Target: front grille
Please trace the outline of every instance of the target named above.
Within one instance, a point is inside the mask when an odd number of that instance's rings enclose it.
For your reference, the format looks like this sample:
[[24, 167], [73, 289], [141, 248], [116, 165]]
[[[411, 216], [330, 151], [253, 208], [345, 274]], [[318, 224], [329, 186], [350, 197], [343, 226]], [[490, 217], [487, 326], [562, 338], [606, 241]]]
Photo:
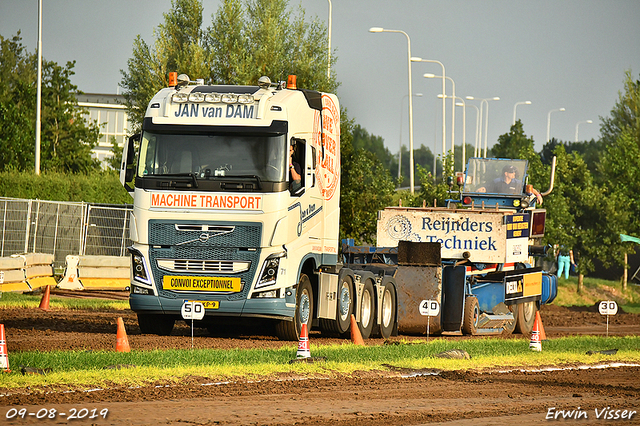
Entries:
[[250, 268], [251, 262], [247, 261], [208, 260], [190, 259], [158, 259], [157, 262], [160, 269], [172, 272], [189, 272], [212, 273], [220, 273], [229, 274], [245, 272]]
[[[239, 222], [210, 223], [212, 222], [151, 220], [149, 224], [149, 259], [151, 268], [160, 296], [173, 299], [186, 297], [184, 293], [166, 290], [162, 286], [162, 276], [181, 275], [201, 276], [203, 277], [219, 275], [240, 277], [242, 284], [242, 292], [222, 295], [221, 299], [234, 300], [245, 299], [256, 274], [260, 256], [261, 224]], [[206, 238], [199, 238], [202, 232], [211, 234]], [[223, 230], [228, 232], [217, 233]]]

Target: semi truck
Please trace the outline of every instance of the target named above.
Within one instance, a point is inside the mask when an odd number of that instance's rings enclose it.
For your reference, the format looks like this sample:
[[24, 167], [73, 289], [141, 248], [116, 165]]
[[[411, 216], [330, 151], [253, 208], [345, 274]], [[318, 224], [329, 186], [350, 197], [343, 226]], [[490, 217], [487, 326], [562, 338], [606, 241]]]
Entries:
[[[202, 323], [212, 334], [236, 327], [273, 326], [274, 333], [283, 340], [298, 340], [303, 324], [330, 334], [349, 335], [352, 314], [364, 339], [375, 336], [386, 338], [403, 332], [425, 334], [428, 326], [433, 333], [470, 333], [527, 331], [538, 306], [553, 299], [555, 280], [528, 262], [544, 229], [544, 210], [536, 208], [523, 186], [511, 195], [474, 188], [494, 167], [490, 161], [474, 159], [449, 206], [416, 209], [388, 208], [378, 214], [378, 247], [357, 247], [347, 241], [339, 245], [340, 187], [340, 107], [336, 95], [297, 87], [295, 76], [274, 84], [265, 76], [254, 86], [205, 85], [203, 81], [171, 73], [168, 86], [157, 93], [148, 104], [140, 132], [130, 138], [123, 151], [119, 180], [134, 198], [130, 222], [131, 254], [130, 307], [137, 315], [141, 333], [170, 334], [186, 302], [200, 302], [206, 311]], [[420, 305], [427, 300], [435, 300], [443, 306], [437, 316], [421, 316]], [[526, 177], [526, 162], [519, 162], [521, 180]]]

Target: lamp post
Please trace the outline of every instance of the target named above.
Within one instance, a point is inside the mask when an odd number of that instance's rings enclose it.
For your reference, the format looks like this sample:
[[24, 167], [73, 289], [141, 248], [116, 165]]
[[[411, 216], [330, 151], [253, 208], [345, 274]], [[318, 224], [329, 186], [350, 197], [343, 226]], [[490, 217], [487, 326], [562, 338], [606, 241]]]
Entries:
[[468, 105], [465, 106], [467, 107], [472, 107], [476, 109], [476, 132], [475, 136], [474, 153], [474, 157], [478, 157], [478, 139], [479, 135], [480, 119], [480, 112], [478, 107], [472, 104]]
[[[446, 76], [445, 69], [443, 63], [437, 60], [431, 60], [423, 59], [419, 57], [412, 57], [411, 60], [413, 62], [417, 62], [436, 63], [440, 65], [442, 69], [442, 77], [443, 75], [442, 84], [442, 94], [444, 95], [442, 99], [442, 147], [443, 157], [446, 150], [446, 104], [445, 100], [446, 94], [446, 89], [445, 80], [444, 76]], [[434, 155], [435, 157], [435, 150]], [[435, 171], [434, 174], [435, 177]]]
[[554, 112], [561, 111], [559, 112], [563, 112], [565, 111], [565, 107], [557, 109], [551, 110], [548, 113], [547, 128], [546, 141], [549, 142], [550, 138], [550, 121], [551, 113]]
[[[488, 123], [488, 110], [489, 106], [488, 101], [490, 100], [499, 101], [501, 97], [485, 98], [476, 98], [472, 96], [467, 96], [466, 99], [471, 100], [477, 100], [481, 101], [480, 112], [480, 120], [482, 120], [482, 113], [483, 115], [482, 108], [483, 104], [486, 104], [485, 124], [484, 137], [484, 159], [487, 155], [487, 145]], [[480, 134], [480, 139], [482, 139], [482, 128]]]
[[37, 52], [37, 94], [36, 105], [35, 152], [35, 174], [40, 176], [41, 138], [41, 103], [42, 67], [42, 0], [39, 0], [38, 5], [38, 29]]
[[575, 137], [575, 142], [577, 142], [579, 141], [578, 136], [578, 132], [579, 124], [583, 123], [587, 123], [590, 124], [594, 121], [590, 120], [585, 120], [587, 121], [581, 121], [577, 123], [576, 122]]
[[[425, 78], [443, 78], [443, 84], [445, 79], [451, 81], [452, 85], [452, 94], [453, 98], [452, 107], [452, 119], [451, 142], [451, 148], [453, 152], [455, 143], [455, 96], [456, 98], [455, 91], [455, 83], [453, 79], [447, 76], [437, 76], [430, 73], [426, 73], [422, 76]], [[446, 146], [443, 146], [443, 158], [446, 150]], [[443, 93], [443, 102], [446, 97], [446, 93]]]
[[331, 54], [331, 40], [332, 18], [332, 4], [331, 0], [328, 0], [329, 6], [328, 32], [328, 61], [327, 78], [330, 79]]
[[[403, 107], [404, 99], [408, 97], [410, 95], [406, 94], [408, 95], [404, 95], [401, 101], [401, 105], [400, 126], [400, 130], [399, 149], [399, 153], [398, 174], [398, 180], [401, 176], [401, 172], [402, 154], [402, 126], [403, 118], [402, 120], [403, 111]], [[420, 97], [422, 97], [422, 93], [416, 93], [415, 96]]]
[[520, 102], [516, 102], [514, 105], [513, 114], [513, 125], [517, 124], [516, 123], [516, 107], [519, 105], [525, 105], [523, 104], [530, 105], [531, 103], [531, 101], [524, 101]]
[[412, 195], [414, 192], [414, 167], [413, 144], [413, 117], [412, 94], [411, 58], [411, 47], [410, 38], [407, 33], [401, 30], [391, 30], [378, 27], [373, 27], [368, 30], [373, 33], [389, 32], [392, 33], [401, 33], [407, 38], [408, 48], [408, 79], [409, 113], [409, 139], [410, 147], [409, 151], [410, 173], [410, 191]]

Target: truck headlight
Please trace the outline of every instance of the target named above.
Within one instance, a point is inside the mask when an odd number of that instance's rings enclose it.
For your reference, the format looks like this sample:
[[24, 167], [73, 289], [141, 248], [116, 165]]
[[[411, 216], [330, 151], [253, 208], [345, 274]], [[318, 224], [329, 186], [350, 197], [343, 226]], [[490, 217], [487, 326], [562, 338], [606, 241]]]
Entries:
[[143, 282], [147, 284], [151, 284], [149, 279], [149, 275], [147, 271], [147, 266], [144, 257], [141, 253], [136, 250], [130, 249], [132, 257], [133, 278], [135, 280]]
[[263, 265], [260, 273], [260, 277], [255, 287], [256, 289], [270, 285], [276, 282], [280, 259], [284, 256], [284, 253], [276, 253], [269, 256], [265, 261]]

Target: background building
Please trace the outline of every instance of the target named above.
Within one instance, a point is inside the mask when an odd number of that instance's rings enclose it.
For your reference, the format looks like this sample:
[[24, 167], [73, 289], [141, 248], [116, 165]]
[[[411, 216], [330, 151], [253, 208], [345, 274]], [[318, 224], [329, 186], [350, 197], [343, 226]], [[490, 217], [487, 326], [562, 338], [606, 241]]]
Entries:
[[128, 118], [124, 104], [123, 106], [124, 98], [122, 95], [110, 94], [101, 94], [86, 93], [77, 95], [78, 105], [87, 109], [91, 121], [95, 120], [100, 125], [100, 138], [97, 146], [93, 149], [94, 157], [98, 159], [102, 162], [113, 156], [112, 149], [112, 142], [114, 138], [119, 147], [123, 147], [128, 135]]

